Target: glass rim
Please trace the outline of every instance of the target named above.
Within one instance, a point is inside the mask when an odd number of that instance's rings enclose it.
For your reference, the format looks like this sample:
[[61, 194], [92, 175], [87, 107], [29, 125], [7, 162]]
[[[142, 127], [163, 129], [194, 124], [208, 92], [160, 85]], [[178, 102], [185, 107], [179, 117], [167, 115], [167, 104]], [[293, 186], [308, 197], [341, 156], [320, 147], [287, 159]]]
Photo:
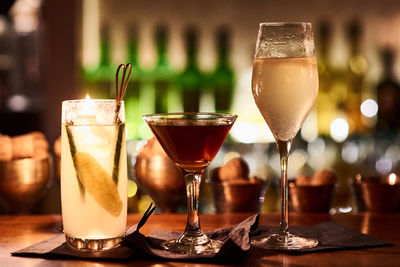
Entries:
[[146, 120], [146, 119], [151, 120], [159, 119], [168, 120], [177, 120], [182, 119], [182, 116], [189, 115], [193, 116], [197, 116], [198, 117], [193, 117], [183, 118], [186, 120], [206, 120], [227, 119], [236, 119], [238, 116], [234, 114], [227, 113], [209, 112], [174, 112], [170, 113], [155, 113], [142, 115], [142, 118]]
[[311, 26], [313, 24], [310, 22], [263, 22], [259, 23], [260, 28], [262, 26], [292, 26], [307, 25]]
[[[118, 102], [114, 99], [72, 99], [70, 100], [63, 100], [62, 103], [80, 103], [88, 101], [95, 102], [101, 102], [110, 103], [114, 103]], [[123, 101], [125, 100], [121, 100], [121, 103], [125, 102]]]

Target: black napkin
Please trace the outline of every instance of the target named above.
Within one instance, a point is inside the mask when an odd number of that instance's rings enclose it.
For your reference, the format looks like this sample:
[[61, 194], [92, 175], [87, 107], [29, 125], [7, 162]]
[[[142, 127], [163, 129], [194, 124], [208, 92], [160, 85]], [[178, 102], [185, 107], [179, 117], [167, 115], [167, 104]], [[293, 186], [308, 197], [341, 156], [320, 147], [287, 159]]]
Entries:
[[65, 238], [64, 234], [60, 234], [54, 237], [22, 249], [11, 253], [14, 256], [30, 257], [34, 257], [56, 259], [76, 258], [87, 259], [94, 259], [109, 260], [113, 261], [115, 260], [119, 260], [123, 261], [133, 259], [139, 257], [132, 249], [125, 247], [121, 246], [111, 249], [99, 252], [80, 251], [69, 248], [65, 242]]
[[182, 260], [211, 260], [228, 262], [229, 261], [236, 261], [244, 256], [250, 248], [250, 232], [254, 230], [257, 227], [259, 215], [254, 215], [234, 226], [227, 227], [205, 232], [209, 238], [222, 241], [223, 244], [220, 250], [216, 253], [196, 254], [192, 255], [188, 254], [180, 254], [164, 250], [160, 245], [163, 241], [177, 239], [181, 233], [161, 230], [156, 230], [150, 233], [147, 237], [138, 232], [152, 212], [149, 208], [137, 226], [137, 230], [123, 238], [122, 244], [127, 247], [144, 252], [149, 256], [165, 259]]
[[[316, 252], [351, 249], [374, 247], [387, 246], [392, 245], [382, 240], [354, 231], [333, 222], [328, 222], [313, 226], [293, 226], [289, 227], [289, 233], [303, 237], [313, 238], [319, 241], [318, 247], [296, 250], [285, 251], [290, 254], [299, 254], [311, 252]], [[257, 230], [252, 233], [252, 237], [268, 236], [270, 234], [279, 232], [279, 227], [273, 226], [259, 226]]]
[[[57, 236], [11, 253], [14, 256], [31, 257], [50, 258], [54, 259], [75, 258], [99, 260], [120, 261], [125, 261], [140, 258], [141, 256], [138, 252], [122, 245], [108, 250], [100, 251], [81, 251], [70, 248], [66, 243], [64, 234], [59, 234]], [[154, 210], [151, 204], [146, 212], [137, 225], [132, 226], [127, 229], [127, 234], [129, 235], [144, 225], [148, 218]]]
[[[99, 252], [80, 251], [69, 248], [65, 241], [65, 237], [63, 233], [47, 240], [37, 243], [25, 248], [12, 253], [11, 254], [15, 256], [49, 258], [51, 259], [74, 258], [115, 261], [127, 261], [131, 260], [156, 257], [162, 259], [185, 260], [225, 261], [224, 262], [237, 260], [238, 258], [242, 259], [244, 255], [250, 248], [250, 232], [255, 229], [258, 221], [258, 215], [251, 216], [237, 225], [206, 232], [210, 238], [220, 240], [224, 243], [222, 247], [218, 253], [199, 255], [185, 255], [173, 253], [164, 250], [160, 247], [160, 243], [165, 240], [176, 239], [181, 233], [158, 230], [153, 231], [148, 237], [142, 235], [139, 231], [153, 212], [155, 208], [150, 205], [138, 224], [133, 226], [128, 229], [121, 245], [112, 249]], [[229, 255], [229, 257], [224, 256]]]

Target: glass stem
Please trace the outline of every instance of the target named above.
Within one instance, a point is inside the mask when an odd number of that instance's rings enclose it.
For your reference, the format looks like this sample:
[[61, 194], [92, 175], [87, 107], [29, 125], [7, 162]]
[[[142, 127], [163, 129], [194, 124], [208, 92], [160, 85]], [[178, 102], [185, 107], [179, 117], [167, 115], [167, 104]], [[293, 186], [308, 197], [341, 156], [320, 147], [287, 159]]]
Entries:
[[199, 198], [200, 186], [202, 175], [201, 173], [185, 173], [185, 179], [187, 198], [187, 211], [188, 215], [187, 219], [187, 223], [185, 231], [185, 235], [196, 236], [204, 235], [200, 228], [199, 211]]
[[280, 155], [281, 181], [281, 210], [280, 231], [280, 235], [286, 239], [288, 235], [288, 182], [287, 171], [289, 154], [291, 149], [292, 143], [293, 140], [289, 140], [283, 141], [277, 139], [276, 143], [277, 143], [278, 150]]

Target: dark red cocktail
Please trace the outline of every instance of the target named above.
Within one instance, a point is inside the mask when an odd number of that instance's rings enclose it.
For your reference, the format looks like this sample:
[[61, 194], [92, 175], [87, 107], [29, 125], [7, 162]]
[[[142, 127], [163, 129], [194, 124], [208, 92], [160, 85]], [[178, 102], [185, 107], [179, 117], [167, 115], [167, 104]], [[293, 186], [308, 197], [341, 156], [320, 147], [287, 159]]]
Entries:
[[187, 171], [196, 171], [209, 165], [214, 158], [222, 144], [229, 131], [233, 124], [206, 124], [201, 121], [197, 122], [183, 120], [179, 122], [183, 124], [176, 125], [164, 123], [148, 123], [151, 129], [170, 158], [180, 167]]
[[171, 240], [163, 242], [161, 246], [168, 250], [178, 253], [189, 254], [214, 253], [218, 251], [222, 245], [222, 241], [211, 240], [203, 233], [200, 227], [198, 206], [200, 185], [203, 171], [211, 162], [214, 158], [237, 117], [236, 115], [216, 113], [170, 113], [166, 114], [154, 114], [142, 116], [149, 126], [168, 155], [175, 164], [184, 170], [187, 195], [188, 218], [185, 232], [176, 240]]

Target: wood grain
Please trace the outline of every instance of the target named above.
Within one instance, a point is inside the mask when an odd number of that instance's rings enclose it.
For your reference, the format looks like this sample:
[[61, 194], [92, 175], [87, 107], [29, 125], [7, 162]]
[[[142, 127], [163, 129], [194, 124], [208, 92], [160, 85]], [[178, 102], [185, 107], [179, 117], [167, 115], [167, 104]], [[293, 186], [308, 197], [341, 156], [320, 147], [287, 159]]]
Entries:
[[[294, 256], [252, 248], [242, 265], [251, 266], [374, 266], [399, 266], [400, 258], [400, 214], [381, 214], [363, 213], [361, 214], [343, 214], [331, 216], [324, 214], [290, 214], [290, 225], [313, 225], [330, 220], [357, 231], [377, 237], [394, 244], [394, 246], [377, 248], [317, 253]], [[215, 266], [210, 264], [153, 261], [134, 261], [127, 263], [118, 263], [72, 260], [49, 260], [32, 258], [12, 257], [10, 253], [51, 237], [59, 233], [56, 229], [61, 222], [61, 215], [25, 215], [23, 216], [0, 216], [0, 266], [108, 266], [161, 266], [165, 265], [172, 266]], [[149, 220], [142, 229], [142, 233], [147, 234], [156, 229], [165, 229], [183, 231], [187, 219], [185, 214], [156, 214], [151, 216]], [[252, 214], [203, 214], [201, 218], [202, 229], [208, 230], [235, 224]], [[279, 214], [275, 213], [261, 214], [260, 224], [279, 225]], [[128, 225], [136, 224], [142, 215], [136, 214], [128, 214]]]

